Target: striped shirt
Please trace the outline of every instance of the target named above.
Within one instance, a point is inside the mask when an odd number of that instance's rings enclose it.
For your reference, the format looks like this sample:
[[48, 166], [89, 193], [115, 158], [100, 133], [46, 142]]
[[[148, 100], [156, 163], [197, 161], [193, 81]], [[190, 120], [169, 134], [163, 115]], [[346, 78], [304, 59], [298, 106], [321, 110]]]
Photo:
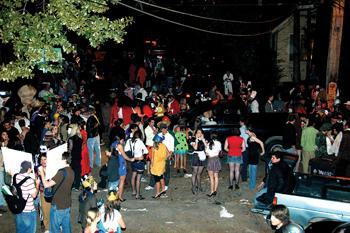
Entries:
[[[34, 200], [31, 194], [34, 193], [36, 188], [35, 187], [34, 181], [31, 177], [30, 179], [26, 180], [26, 182], [20, 187], [22, 191], [22, 195], [25, 200], [27, 199], [26, 205], [23, 211], [24, 212], [31, 212], [35, 210], [34, 204]], [[19, 173], [16, 177], [16, 180], [17, 184], [26, 177], [29, 175], [27, 173], [21, 174], [23, 173]]]

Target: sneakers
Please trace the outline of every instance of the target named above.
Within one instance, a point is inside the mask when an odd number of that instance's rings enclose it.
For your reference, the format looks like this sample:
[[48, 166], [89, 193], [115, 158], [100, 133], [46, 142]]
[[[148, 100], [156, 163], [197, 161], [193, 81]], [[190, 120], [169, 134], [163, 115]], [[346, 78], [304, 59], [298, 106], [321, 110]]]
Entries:
[[168, 190], [168, 186], [165, 186], [164, 190], [165, 189], [166, 192]]
[[153, 190], [155, 188], [151, 186], [147, 186], [146, 188], [145, 186], [145, 190], [150, 191], [148, 190]]
[[235, 184], [235, 190], [238, 190], [239, 189], [239, 185], [237, 184]]
[[230, 190], [233, 190], [233, 185], [231, 185], [227, 188]]

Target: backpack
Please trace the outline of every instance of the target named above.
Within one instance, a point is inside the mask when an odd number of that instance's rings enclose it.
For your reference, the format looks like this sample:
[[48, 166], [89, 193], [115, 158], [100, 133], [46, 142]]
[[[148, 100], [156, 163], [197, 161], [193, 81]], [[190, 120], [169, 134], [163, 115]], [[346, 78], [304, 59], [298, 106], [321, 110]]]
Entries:
[[13, 176], [13, 182], [9, 189], [10, 193], [6, 192], [2, 188], [2, 192], [7, 203], [9, 210], [14, 214], [21, 214], [25, 207], [30, 194], [29, 193], [27, 199], [23, 199], [21, 187], [27, 180], [31, 178], [32, 177], [27, 176], [17, 184], [16, 179], [18, 173]]

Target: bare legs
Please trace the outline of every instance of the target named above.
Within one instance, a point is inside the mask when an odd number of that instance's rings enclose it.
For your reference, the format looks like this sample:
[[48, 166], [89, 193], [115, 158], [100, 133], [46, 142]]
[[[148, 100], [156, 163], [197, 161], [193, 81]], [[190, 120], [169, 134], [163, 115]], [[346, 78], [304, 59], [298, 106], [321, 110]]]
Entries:
[[123, 191], [125, 182], [126, 176], [120, 176], [119, 181], [118, 194], [120, 199], [123, 200]]
[[140, 197], [140, 190], [141, 178], [142, 174], [138, 174], [137, 172], [133, 172], [132, 174], [132, 178], [131, 182], [132, 186], [132, 191], [133, 195], [135, 195], [137, 199], [138, 198]]
[[179, 154], [175, 154], [175, 160], [174, 169], [176, 169], [179, 174], [179, 170], [181, 166], [180, 163], [180, 159], [181, 155]]
[[159, 180], [161, 181], [156, 182], [156, 186], [155, 184], [156, 189], [156, 193], [154, 197], [154, 198], [158, 198], [159, 197], [164, 193], [165, 193], [166, 189], [165, 191], [165, 181], [163, 177], [162, 179]]
[[208, 173], [210, 180], [210, 184], [211, 194], [212, 194], [216, 192], [217, 192], [218, 186], [218, 172], [210, 171], [208, 171]]
[[183, 154], [181, 155], [180, 156], [180, 169], [183, 169], [183, 172], [186, 173], [187, 173], [186, 166], [187, 168], [186, 155], [187, 154]]

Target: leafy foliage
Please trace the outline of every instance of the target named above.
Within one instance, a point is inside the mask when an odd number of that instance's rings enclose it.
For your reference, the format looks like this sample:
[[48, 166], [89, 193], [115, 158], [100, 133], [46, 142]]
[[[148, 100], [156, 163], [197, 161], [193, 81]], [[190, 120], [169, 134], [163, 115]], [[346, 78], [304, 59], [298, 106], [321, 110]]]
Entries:
[[[18, 77], [27, 78], [33, 77], [35, 67], [47, 70], [52, 73], [58, 73], [62, 71], [62, 67], [58, 60], [55, 48], [61, 48], [64, 53], [71, 53], [76, 52], [76, 47], [67, 39], [67, 33], [72, 32], [87, 39], [92, 47], [96, 47], [109, 40], [113, 40], [117, 43], [122, 43], [126, 33], [126, 27], [131, 24], [133, 19], [130, 17], [126, 17], [115, 20], [111, 20], [105, 16], [110, 7], [105, 0], [51, 0], [47, 3], [43, 0], [38, 1], [32, 0], [28, 4], [28, 0], [1, 0], [0, 5], [0, 39], [2, 43], [11, 44], [13, 48], [13, 54], [16, 59], [7, 64], [0, 65], [0, 80], [13, 81]], [[112, 4], [117, 4], [117, 0]], [[38, 5], [42, 6], [38, 10]]]

